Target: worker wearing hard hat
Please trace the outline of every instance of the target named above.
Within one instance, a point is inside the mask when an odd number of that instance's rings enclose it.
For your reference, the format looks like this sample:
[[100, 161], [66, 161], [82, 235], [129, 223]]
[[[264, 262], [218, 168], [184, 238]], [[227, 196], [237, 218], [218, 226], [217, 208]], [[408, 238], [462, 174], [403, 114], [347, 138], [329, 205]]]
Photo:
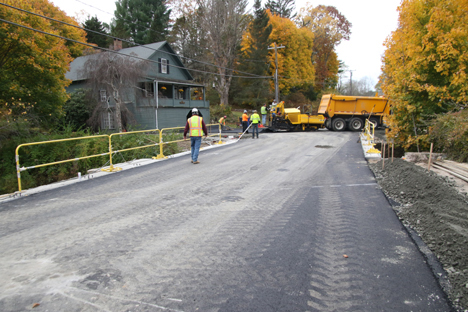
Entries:
[[193, 165], [199, 163], [198, 159], [199, 151], [203, 134], [206, 138], [208, 133], [205, 122], [204, 122], [202, 117], [199, 116], [199, 112], [197, 108], [193, 108], [191, 112], [192, 116], [188, 119], [185, 127], [183, 136], [185, 141], [187, 138], [187, 133], [190, 132], [191, 144], [191, 157]]
[[224, 116], [219, 119], [219, 123], [221, 127], [222, 130], [224, 130], [225, 126], [225, 121], [227, 117], [228, 116]]
[[261, 109], [262, 125], [266, 125], [266, 123], [267, 109], [266, 104], [264, 104], [261, 108]]
[[260, 116], [258, 115], [256, 110], [253, 110], [253, 114], [250, 117], [250, 118], [252, 125], [252, 137], [254, 140], [255, 136], [255, 132], [258, 140], [259, 133], [258, 126], [260, 122]]
[[[243, 132], [246, 132], [247, 129], [248, 127], [249, 116], [247, 114], [247, 110], [244, 110], [244, 112], [242, 116], [242, 120]], [[247, 132], [248, 133], [248, 130]]]

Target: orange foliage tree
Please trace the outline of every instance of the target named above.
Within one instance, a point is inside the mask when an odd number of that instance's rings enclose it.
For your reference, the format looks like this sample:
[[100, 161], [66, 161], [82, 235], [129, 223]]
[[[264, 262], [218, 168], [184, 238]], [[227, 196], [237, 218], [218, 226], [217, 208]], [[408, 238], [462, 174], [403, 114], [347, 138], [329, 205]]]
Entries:
[[[314, 35], [310, 30], [298, 28], [292, 20], [278, 16], [280, 15], [273, 15], [268, 11], [271, 25], [273, 29], [270, 36], [270, 41], [275, 43], [279, 46], [284, 45], [285, 49], [278, 49], [278, 61], [279, 89], [283, 95], [288, 95], [292, 88], [305, 88], [314, 84], [315, 78], [315, 69], [312, 63], [311, 58], [314, 42]], [[275, 55], [273, 51], [270, 55], [270, 61], [272, 65], [272, 72], [275, 72]], [[273, 91], [274, 83], [272, 80], [271, 85]]]
[[391, 100], [393, 113], [389, 119], [390, 132], [389, 136], [394, 138], [395, 142], [407, 148], [421, 145], [427, 147], [428, 129], [425, 120], [450, 111], [466, 107], [468, 98], [468, 83], [466, 71], [468, 63], [468, 9], [466, 0], [403, 0], [399, 8], [399, 26], [385, 42], [387, 49], [383, 58], [383, 73], [381, 77], [382, 90]]
[[[70, 83], [64, 77], [72, 58], [81, 55], [84, 46], [42, 33], [24, 28], [5, 22], [0, 22], [0, 103], [1, 111], [0, 128], [6, 128], [16, 122], [29, 123], [34, 120], [45, 122], [61, 113], [61, 108], [67, 99], [65, 88]], [[79, 41], [85, 42], [85, 32], [79, 29], [56, 22], [2, 5], [0, 5], [0, 16], [3, 20]], [[4, 0], [3, 3], [15, 7], [76, 25], [79, 25], [75, 20], [67, 16], [47, 0]]]

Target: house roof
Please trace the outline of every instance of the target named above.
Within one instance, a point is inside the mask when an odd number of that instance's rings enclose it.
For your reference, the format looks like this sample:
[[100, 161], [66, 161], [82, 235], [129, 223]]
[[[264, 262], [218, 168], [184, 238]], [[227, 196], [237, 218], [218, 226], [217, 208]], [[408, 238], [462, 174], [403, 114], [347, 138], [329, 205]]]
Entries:
[[[126, 48], [116, 51], [120, 54], [127, 55], [133, 54], [140, 58], [145, 59], [151, 59], [154, 54], [158, 52], [164, 53], [168, 51], [166, 51], [161, 48], [165, 47], [169, 51], [168, 54], [172, 55], [176, 61], [174, 65], [178, 67], [182, 70], [186, 71], [190, 81], [194, 79], [193, 78], [189, 71], [184, 66], [180, 59], [174, 51], [166, 41], [162, 41], [160, 42], [152, 43], [150, 44]], [[73, 81], [86, 80], [86, 77], [82, 77], [81, 70], [88, 59], [94, 55], [88, 55], [86, 56], [82, 56], [75, 59], [70, 63], [70, 67], [69, 71], [65, 75], [65, 77]]]

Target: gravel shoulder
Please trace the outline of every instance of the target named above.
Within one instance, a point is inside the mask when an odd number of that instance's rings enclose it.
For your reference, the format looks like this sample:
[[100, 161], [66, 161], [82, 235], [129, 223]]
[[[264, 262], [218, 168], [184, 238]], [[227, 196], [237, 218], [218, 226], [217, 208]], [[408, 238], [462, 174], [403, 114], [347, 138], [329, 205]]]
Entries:
[[448, 177], [440, 172], [429, 171], [423, 166], [397, 158], [392, 162], [387, 158], [383, 167], [382, 161], [369, 163], [378, 183], [392, 205], [398, 217], [407, 228], [417, 239], [421, 238], [424, 243], [420, 247], [421, 251], [425, 254], [429, 264], [431, 257], [437, 258], [443, 269], [439, 272], [433, 266], [433, 271], [453, 304], [458, 311], [468, 311], [468, 198], [466, 194], [467, 184]]

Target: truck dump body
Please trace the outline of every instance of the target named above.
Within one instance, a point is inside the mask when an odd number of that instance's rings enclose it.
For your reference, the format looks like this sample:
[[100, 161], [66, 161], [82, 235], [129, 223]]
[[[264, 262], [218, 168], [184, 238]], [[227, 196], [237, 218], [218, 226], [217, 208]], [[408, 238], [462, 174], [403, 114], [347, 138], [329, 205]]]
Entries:
[[347, 128], [353, 131], [359, 131], [364, 125], [365, 120], [367, 118], [377, 126], [381, 125], [383, 116], [388, 114], [390, 108], [388, 103], [388, 99], [381, 97], [346, 96], [328, 94], [322, 97], [318, 112], [318, 114], [322, 115], [327, 118], [324, 126], [331, 130], [341, 131]]

